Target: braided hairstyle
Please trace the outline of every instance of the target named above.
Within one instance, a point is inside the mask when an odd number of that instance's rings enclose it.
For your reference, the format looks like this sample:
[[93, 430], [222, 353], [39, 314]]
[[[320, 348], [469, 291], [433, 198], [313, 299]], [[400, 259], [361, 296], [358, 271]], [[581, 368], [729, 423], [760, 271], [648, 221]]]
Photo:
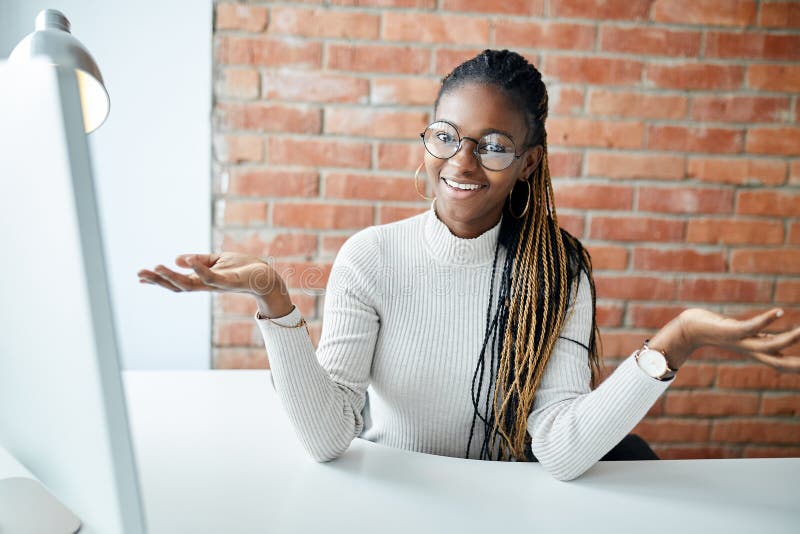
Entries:
[[[542, 144], [543, 155], [538, 165], [527, 178], [527, 185], [515, 187], [505, 206], [495, 255], [484, 339], [472, 382], [473, 420], [465, 457], [468, 457], [478, 418], [483, 422], [483, 442], [479, 459], [498, 460], [537, 461], [531, 452], [527, 421], [543, 372], [566, 321], [571, 298], [577, 294], [577, 285], [581, 271], [586, 273], [590, 283], [592, 299], [592, 326], [588, 347], [575, 340], [565, 340], [579, 344], [587, 350], [593, 387], [600, 369], [599, 337], [595, 317], [595, 295], [590, 256], [577, 239], [559, 227], [548, 163], [545, 125], [548, 109], [548, 95], [539, 71], [519, 54], [506, 50], [488, 50], [461, 64], [443, 79], [435, 104], [437, 108], [442, 95], [463, 85], [475, 83], [491, 85], [501, 90], [515, 107], [525, 113], [528, 132], [522, 149]], [[499, 248], [502, 244], [507, 250], [496, 299], [493, 295]], [[489, 379], [482, 407], [481, 393], [487, 358], [489, 362]], [[527, 209], [509, 206], [521, 196], [519, 204]], [[524, 211], [519, 219], [514, 215]]]

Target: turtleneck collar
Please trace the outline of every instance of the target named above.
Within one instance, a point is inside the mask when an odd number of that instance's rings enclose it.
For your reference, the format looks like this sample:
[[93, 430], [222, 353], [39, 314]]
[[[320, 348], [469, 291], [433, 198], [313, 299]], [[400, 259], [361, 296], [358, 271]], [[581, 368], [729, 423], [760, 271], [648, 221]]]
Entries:
[[435, 209], [435, 202], [433, 202], [424, 219], [424, 235], [427, 247], [434, 256], [444, 262], [461, 265], [480, 265], [492, 263], [502, 220], [502, 215], [497, 224], [480, 235], [474, 238], [462, 238], [454, 235], [444, 223], [439, 219]]

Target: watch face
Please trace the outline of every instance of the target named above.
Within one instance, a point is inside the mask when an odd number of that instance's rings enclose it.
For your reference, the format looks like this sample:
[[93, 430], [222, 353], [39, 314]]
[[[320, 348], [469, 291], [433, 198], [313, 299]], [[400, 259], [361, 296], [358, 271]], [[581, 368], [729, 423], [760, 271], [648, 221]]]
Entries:
[[640, 367], [649, 375], [653, 377], [659, 377], [663, 375], [667, 372], [667, 363], [665, 357], [658, 351], [647, 349], [640, 352], [638, 360]]

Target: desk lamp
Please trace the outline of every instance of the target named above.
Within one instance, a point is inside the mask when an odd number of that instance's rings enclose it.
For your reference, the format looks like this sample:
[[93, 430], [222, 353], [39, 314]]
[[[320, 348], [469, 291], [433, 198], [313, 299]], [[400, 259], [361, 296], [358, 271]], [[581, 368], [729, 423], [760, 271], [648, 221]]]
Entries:
[[53, 9], [47, 9], [40, 12], [35, 19], [35, 30], [20, 41], [8, 57], [9, 62], [23, 63], [34, 57], [46, 56], [55, 65], [73, 69], [76, 74], [80, 96], [85, 133], [90, 133], [99, 127], [105, 120], [109, 113], [110, 101], [100, 72], [95, 61], [80, 41], [71, 34], [69, 20], [60, 12]]

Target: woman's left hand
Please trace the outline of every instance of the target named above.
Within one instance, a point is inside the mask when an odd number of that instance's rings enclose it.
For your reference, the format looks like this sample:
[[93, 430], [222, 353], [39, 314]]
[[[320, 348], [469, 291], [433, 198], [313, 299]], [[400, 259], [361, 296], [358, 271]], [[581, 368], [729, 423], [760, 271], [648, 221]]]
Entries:
[[783, 353], [784, 349], [800, 342], [800, 327], [774, 332], [766, 332], [767, 327], [783, 315], [783, 311], [777, 308], [747, 319], [739, 320], [699, 308], [692, 308], [684, 311], [651, 339], [650, 345], [656, 347], [661, 346], [666, 349], [671, 365], [678, 367], [697, 349], [704, 346], [714, 346], [740, 353], [779, 370], [789, 372], [800, 372], [800, 353], [791, 355]]

